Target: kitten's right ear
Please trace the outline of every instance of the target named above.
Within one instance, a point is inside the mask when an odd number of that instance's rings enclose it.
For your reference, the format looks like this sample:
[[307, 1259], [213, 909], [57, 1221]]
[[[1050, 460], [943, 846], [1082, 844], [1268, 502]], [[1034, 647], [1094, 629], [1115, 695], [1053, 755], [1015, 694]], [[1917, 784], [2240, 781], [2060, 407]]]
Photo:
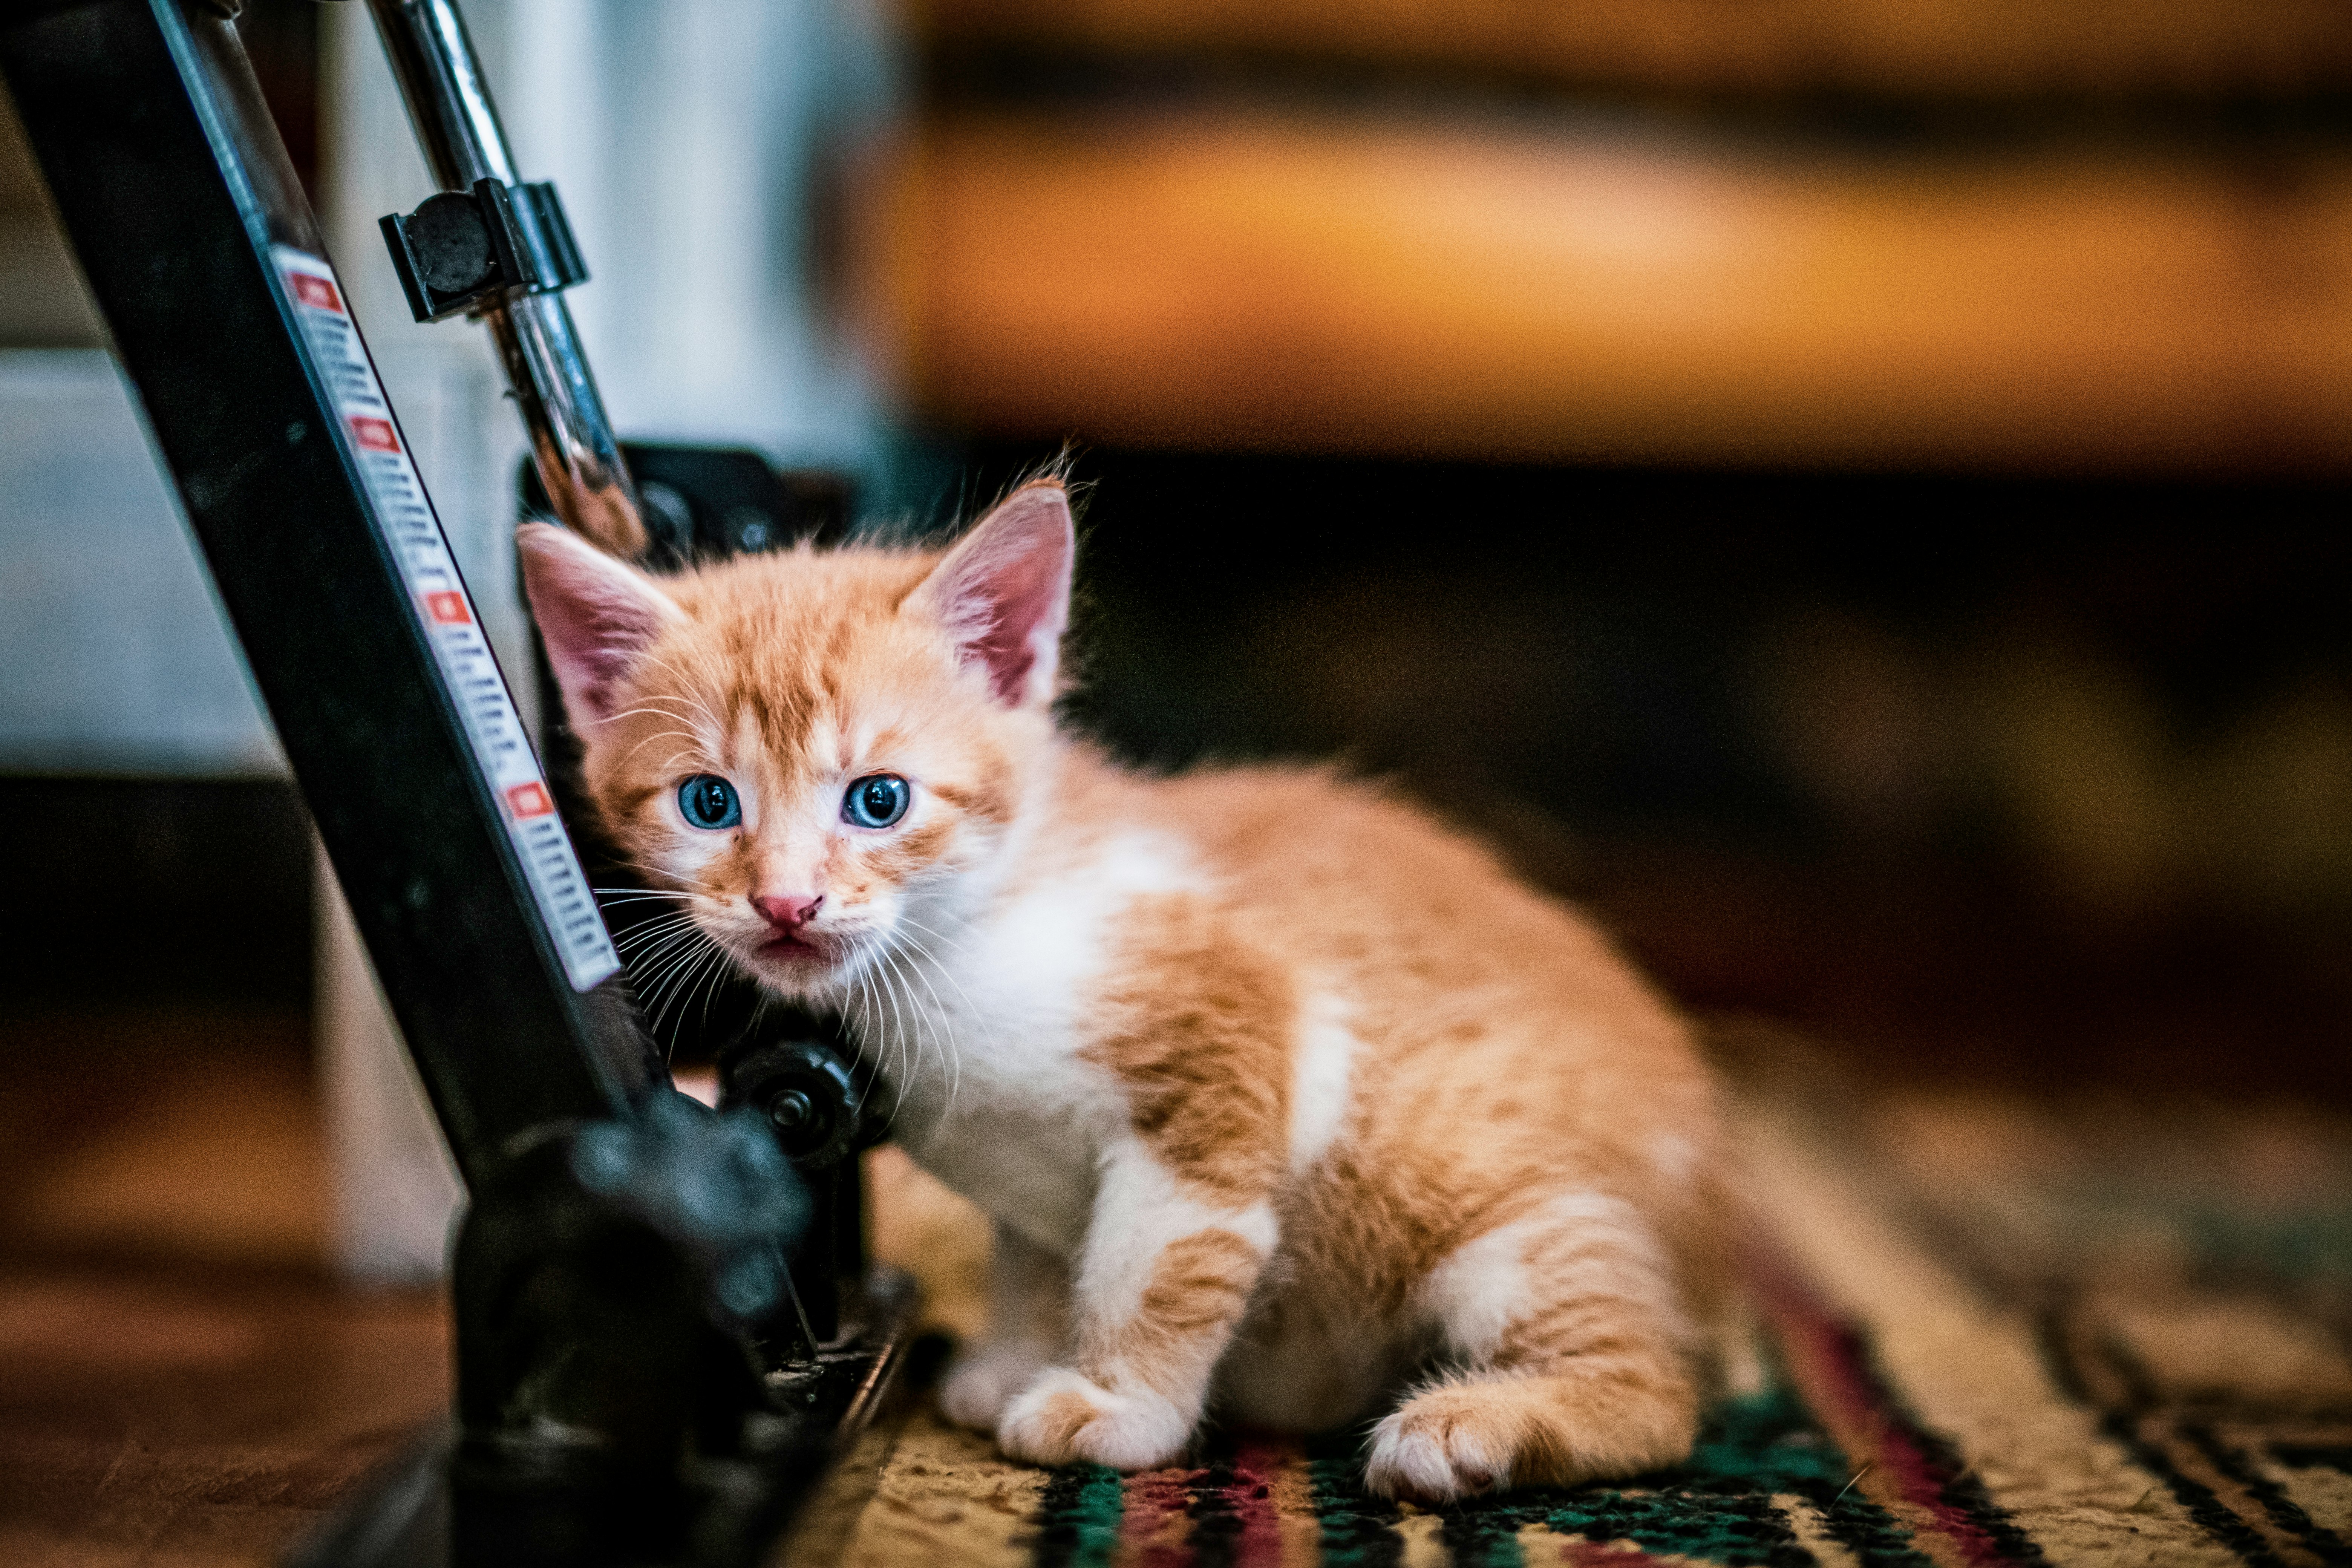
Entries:
[[644, 574], [616, 560], [564, 528], [546, 523], [523, 523], [517, 534], [526, 592], [570, 715], [576, 725], [612, 718], [621, 681], [665, 627], [684, 619], [683, 611]]
[[1059, 642], [1067, 623], [1075, 543], [1074, 522], [1066, 486], [1057, 479], [1040, 479], [1019, 487], [963, 536], [908, 599], [908, 609], [937, 621], [953, 640], [963, 661], [984, 669], [998, 699], [1009, 706], [1049, 706], [1055, 696]]

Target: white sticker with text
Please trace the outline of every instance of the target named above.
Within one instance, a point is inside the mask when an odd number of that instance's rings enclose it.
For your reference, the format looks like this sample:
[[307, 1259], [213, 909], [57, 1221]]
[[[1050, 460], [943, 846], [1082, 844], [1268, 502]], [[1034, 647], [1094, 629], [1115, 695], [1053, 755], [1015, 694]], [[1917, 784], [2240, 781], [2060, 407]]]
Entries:
[[473, 752], [494, 791], [531, 890], [575, 991], [588, 991], [621, 966], [539, 763], [456, 565], [331, 268], [320, 258], [281, 244], [271, 247], [275, 261], [341, 422], [341, 437], [366, 485], [375, 522], [396, 561], [416, 615], [459, 709]]

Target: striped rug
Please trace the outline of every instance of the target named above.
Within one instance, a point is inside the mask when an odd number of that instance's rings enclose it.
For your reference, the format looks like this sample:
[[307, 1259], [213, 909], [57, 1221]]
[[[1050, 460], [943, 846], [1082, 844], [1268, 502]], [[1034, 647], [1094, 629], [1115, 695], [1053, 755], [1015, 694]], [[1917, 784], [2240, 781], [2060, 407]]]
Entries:
[[1358, 1441], [1217, 1433], [1189, 1466], [1128, 1477], [1090, 1466], [1045, 1472], [1009, 1464], [922, 1408], [902, 1428], [846, 1549], [856, 1568], [937, 1563], [1077, 1568], [1288, 1568], [1329, 1565], [1722, 1564], [1746, 1568], [2001, 1568], [2013, 1563], [2352, 1568], [2352, 1142], [2341, 1128], [2288, 1112], [2087, 1112], [1976, 1099], [1882, 1100], [1829, 1114], [1758, 1095], [1745, 1118], [1762, 1383], [1717, 1405], [1688, 1464], [1626, 1484], [1515, 1492], [1433, 1511], [1385, 1503], [1362, 1491]]

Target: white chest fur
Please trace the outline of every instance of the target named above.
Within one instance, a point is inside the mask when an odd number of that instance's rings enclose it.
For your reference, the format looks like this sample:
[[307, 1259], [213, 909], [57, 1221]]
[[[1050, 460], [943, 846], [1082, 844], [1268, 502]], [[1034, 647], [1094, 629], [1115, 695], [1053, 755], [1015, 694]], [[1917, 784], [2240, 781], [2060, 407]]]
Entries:
[[1121, 913], [1136, 898], [1199, 886], [1181, 843], [1163, 835], [1134, 833], [1113, 837], [1080, 866], [1004, 898], [966, 923], [935, 904], [917, 904], [890, 955], [867, 973], [852, 1016], [863, 1048], [897, 1087], [900, 1102], [893, 1134], [921, 1166], [1045, 1248], [1068, 1258], [1076, 1254], [1092, 1208], [1101, 1151], [1124, 1123], [1125, 1110], [1107, 1073], [1082, 1058], [1088, 1013], [1112, 957]]

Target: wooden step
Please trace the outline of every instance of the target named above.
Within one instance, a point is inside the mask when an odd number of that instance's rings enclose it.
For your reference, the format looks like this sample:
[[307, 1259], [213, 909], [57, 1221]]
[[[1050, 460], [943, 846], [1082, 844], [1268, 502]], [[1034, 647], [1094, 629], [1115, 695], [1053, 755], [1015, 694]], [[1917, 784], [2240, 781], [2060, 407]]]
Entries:
[[908, 17], [917, 37], [935, 47], [982, 46], [1135, 55], [1249, 56], [1483, 72], [1582, 84], [1620, 84], [1686, 90], [1782, 93], [1822, 89], [1916, 95], [2295, 95], [2352, 82], [2352, 10], [2328, 0], [1450, 0], [1442, 5], [1426, 0], [915, 0]]
[[2252, 166], [2088, 149], [1903, 157], [1741, 144], [1690, 134], [1371, 117], [1071, 111], [1055, 116], [965, 112], [935, 118], [905, 149], [881, 230], [879, 331], [904, 386], [929, 416], [968, 432], [1165, 447], [1646, 462], [2163, 471], [2339, 472], [2352, 468], [2352, 157], [2340, 153]]

